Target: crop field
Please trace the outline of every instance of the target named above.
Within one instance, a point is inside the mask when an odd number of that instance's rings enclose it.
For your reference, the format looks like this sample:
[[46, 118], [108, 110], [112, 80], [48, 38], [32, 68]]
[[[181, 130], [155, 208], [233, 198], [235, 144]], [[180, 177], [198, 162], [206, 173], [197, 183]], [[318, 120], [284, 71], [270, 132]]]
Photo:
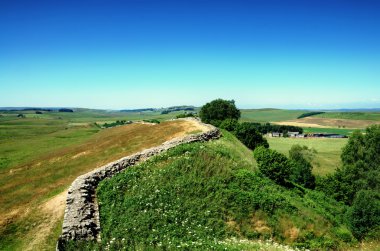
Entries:
[[334, 172], [336, 168], [341, 165], [340, 154], [341, 156], [341, 150], [345, 145], [349, 139], [340, 139], [318, 138], [282, 138], [268, 137], [267, 139], [269, 144], [271, 148], [280, 152], [287, 155], [291, 147], [296, 144], [303, 145], [307, 146], [316, 150], [317, 152], [313, 161], [313, 173], [320, 175], [325, 175]]
[[360, 129], [365, 128], [371, 125], [376, 124], [380, 124], [380, 121], [368, 120], [362, 120], [340, 119], [324, 118], [312, 117], [308, 117], [304, 118], [291, 121], [285, 121], [281, 123], [297, 123], [299, 127], [300, 126], [305, 125], [302, 127], [326, 127], [341, 128]]
[[380, 112], [328, 112], [299, 119], [296, 118], [307, 111], [305, 110], [293, 110], [271, 109], [243, 109], [241, 112], [241, 121], [246, 122], [258, 122], [262, 123], [266, 122], [270, 122], [275, 124], [296, 126], [304, 128], [305, 132], [316, 132], [337, 133], [345, 135], [349, 135], [354, 129], [363, 129], [374, 124], [380, 124]]
[[165, 122], [155, 125], [137, 123], [105, 129], [101, 129], [93, 123], [100, 120], [111, 121], [118, 118], [113, 116], [107, 117], [101, 114], [96, 115], [85, 112], [82, 119], [78, 113], [66, 113], [59, 119], [50, 114], [51, 117], [43, 118], [34, 118], [32, 114], [23, 118], [18, 118], [9, 114], [0, 118], [0, 243], [0, 250], [26, 250], [27, 245], [31, 250], [50, 250], [54, 249], [55, 242], [60, 232], [64, 207], [65, 191], [74, 179], [78, 176], [104, 164], [139, 151], [162, 143], [174, 137], [196, 132], [203, 129], [191, 122], [185, 121], [173, 121]]
[[299, 110], [294, 110], [272, 109], [242, 109], [241, 112], [241, 121], [246, 122], [276, 122], [295, 119], [300, 115], [306, 112], [307, 111]]

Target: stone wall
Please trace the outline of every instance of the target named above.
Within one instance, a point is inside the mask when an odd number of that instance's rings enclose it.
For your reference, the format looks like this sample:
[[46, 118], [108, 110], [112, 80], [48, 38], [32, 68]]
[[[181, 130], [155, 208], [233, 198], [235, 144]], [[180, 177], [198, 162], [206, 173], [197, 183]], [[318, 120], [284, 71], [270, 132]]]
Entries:
[[202, 124], [208, 128], [208, 131], [201, 133], [173, 139], [164, 143], [160, 146], [144, 150], [140, 152], [127, 157], [122, 158], [78, 177], [69, 188], [67, 197], [62, 232], [57, 244], [57, 250], [60, 250], [63, 244], [69, 240], [95, 240], [100, 241], [100, 226], [98, 205], [96, 199], [96, 189], [100, 181], [106, 178], [111, 177], [127, 168], [143, 161], [157, 154], [184, 143], [206, 141], [220, 137], [220, 130], [210, 125]]

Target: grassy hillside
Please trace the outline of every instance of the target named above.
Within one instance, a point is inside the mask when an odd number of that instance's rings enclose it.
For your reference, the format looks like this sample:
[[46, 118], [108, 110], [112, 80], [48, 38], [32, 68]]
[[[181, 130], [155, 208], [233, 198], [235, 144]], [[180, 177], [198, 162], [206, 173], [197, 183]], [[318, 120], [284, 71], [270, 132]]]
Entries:
[[[49, 238], [55, 240], [59, 234], [64, 206], [61, 202], [65, 199], [64, 191], [76, 177], [93, 169], [109, 162], [147, 148], [158, 145], [171, 138], [200, 130], [191, 123], [183, 121], [164, 122], [158, 125], [134, 124], [101, 130], [93, 124], [84, 124], [69, 126], [70, 122], [64, 119], [48, 119], [26, 118], [20, 119], [4, 120], [0, 122], [1, 133], [0, 154], [0, 250], [23, 250], [25, 245], [38, 238], [43, 238], [47, 246], [38, 246], [38, 250], [52, 249], [55, 241], [50, 243]], [[57, 194], [61, 196], [61, 201], [54, 201]], [[53, 237], [48, 237], [54, 230]], [[41, 233], [40, 237], [37, 233]]]
[[242, 109], [241, 112], [241, 121], [246, 122], [277, 122], [281, 121], [297, 119], [297, 117], [306, 112], [307, 111], [299, 110], [293, 110], [273, 109]]
[[341, 165], [341, 161], [340, 157], [343, 146], [347, 143], [348, 139], [340, 139], [318, 138], [309, 138], [305, 139], [299, 138], [272, 138], [268, 137], [267, 139], [269, 144], [271, 148], [286, 155], [287, 155], [291, 147], [296, 144], [305, 145], [316, 150], [317, 152], [314, 159], [313, 164], [312, 162], [314, 168], [313, 171], [315, 174], [324, 175], [334, 172], [336, 168]]
[[324, 118], [341, 119], [361, 120], [369, 120], [380, 121], [380, 112], [326, 112], [326, 113], [315, 115], [314, 117]]
[[[122, 249], [159, 250], [177, 249], [194, 250], [259, 250], [263, 249], [259, 241], [270, 238], [277, 242], [296, 247], [305, 247], [313, 249], [327, 249], [344, 248], [355, 243], [350, 232], [344, 224], [342, 217], [347, 208], [320, 193], [309, 190], [287, 189], [276, 184], [259, 174], [251, 152], [246, 148], [229, 133], [225, 132], [222, 139], [213, 142], [182, 145], [156, 157], [147, 162], [131, 168], [111, 179], [103, 181], [98, 189], [98, 196], [100, 203], [100, 214], [102, 229], [102, 240], [101, 247], [92, 244], [92, 249], [118, 250]], [[85, 244], [71, 243], [75, 246]]]

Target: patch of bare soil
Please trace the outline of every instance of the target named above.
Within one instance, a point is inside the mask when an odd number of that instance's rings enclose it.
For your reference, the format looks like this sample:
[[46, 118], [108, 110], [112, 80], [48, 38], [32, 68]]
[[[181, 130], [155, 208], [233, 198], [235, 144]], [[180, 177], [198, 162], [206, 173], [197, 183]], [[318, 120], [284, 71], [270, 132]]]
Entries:
[[306, 127], [323, 128], [331, 128], [331, 126], [325, 126], [317, 124], [309, 123], [307, 123], [295, 121], [291, 120], [293, 121], [285, 121], [277, 122], [273, 122], [273, 124], [282, 125], [296, 126], [301, 127]]
[[28, 234], [31, 240], [23, 250], [41, 250], [41, 248], [56, 225], [62, 218], [64, 214], [66, 195], [67, 197], [67, 191], [65, 191], [53, 197], [41, 205], [39, 207], [39, 212], [44, 219], [38, 223]]

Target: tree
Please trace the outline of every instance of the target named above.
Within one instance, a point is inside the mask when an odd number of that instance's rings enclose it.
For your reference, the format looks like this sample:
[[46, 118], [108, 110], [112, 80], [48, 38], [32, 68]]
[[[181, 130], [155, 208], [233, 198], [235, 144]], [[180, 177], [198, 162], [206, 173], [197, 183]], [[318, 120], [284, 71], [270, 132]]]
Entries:
[[258, 169], [259, 167], [260, 172], [280, 185], [284, 185], [285, 186], [289, 184], [290, 177], [291, 171], [294, 167], [292, 162], [284, 155], [280, 153], [270, 149], [268, 149], [262, 146], [258, 146], [254, 151], [254, 156], [258, 164]]
[[221, 128], [231, 132], [235, 131], [238, 125], [238, 123], [237, 119], [233, 119], [229, 118], [230, 119], [226, 119], [221, 122], [220, 127]]
[[351, 229], [353, 234], [357, 239], [362, 240], [365, 236], [370, 230], [380, 226], [380, 198], [379, 194], [374, 192], [370, 190], [360, 190], [356, 195], [352, 206], [347, 214], [347, 218]]
[[380, 193], [380, 125], [373, 125], [375, 126], [368, 127], [364, 135], [359, 131], [354, 132], [350, 137], [348, 143], [342, 150], [341, 158], [343, 163], [342, 167], [337, 169], [337, 171], [332, 175], [323, 180], [319, 189], [331, 195], [336, 199], [342, 201], [348, 205], [352, 205], [356, 194], [359, 190], [372, 190]]
[[310, 163], [314, 155], [315, 151], [311, 150], [306, 146], [302, 146], [298, 145], [293, 145], [289, 151], [289, 157], [295, 164], [293, 169], [291, 173], [291, 180], [294, 182], [307, 188], [314, 189], [315, 187], [315, 177], [312, 173], [312, 169], [313, 167]]
[[266, 139], [259, 133], [255, 127], [255, 126], [250, 123], [245, 122], [238, 125], [235, 132], [236, 137], [241, 141], [244, 145], [253, 150], [257, 147], [260, 146], [267, 148], [269, 147], [269, 145]]
[[238, 120], [240, 117], [240, 112], [241, 111], [236, 108], [234, 100], [228, 101], [229, 100], [217, 99], [208, 103], [203, 106], [202, 107], [199, 113], [199, 116], [203, 122], [212, 124], [216, 126], [219, 126], [223, 120], [228, 119], [234, 119]]

